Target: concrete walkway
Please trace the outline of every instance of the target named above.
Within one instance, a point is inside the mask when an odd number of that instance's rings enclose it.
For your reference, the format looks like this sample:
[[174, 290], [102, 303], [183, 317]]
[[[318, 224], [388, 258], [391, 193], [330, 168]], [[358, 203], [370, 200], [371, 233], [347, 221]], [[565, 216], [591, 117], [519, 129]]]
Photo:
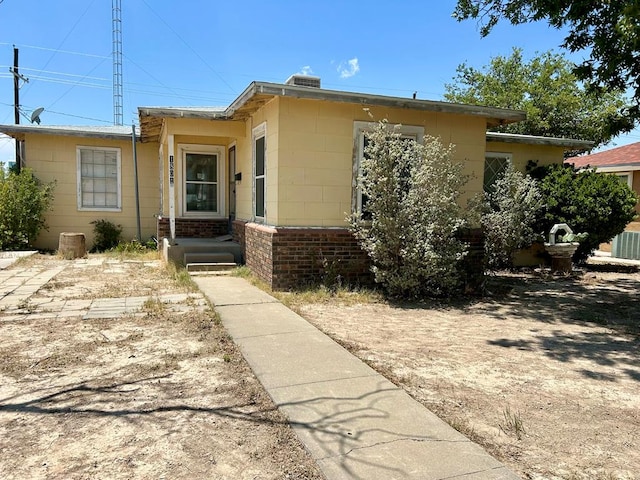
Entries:
[[[198, 293], [187, 293], [132, 297], [106, 298], [79, 298], [69, 299], [38, 293], [46, 284], [67, 268], [78, 268], [81, 276], [81, 267], [87, 265], [109, 263], [105, 258], [95, 258], [93, 259], [80, 259], [60, 265], [51, 267], [45, 263], [30, 266], [0, 269], [0, 323], [12, 321], [59, 320], [71, 317], [80, 317], [84, 320], [114, 318], [119, 318], [125, 315], [145, 315], [144, 306], [149, 301], [159, 302], [174, 313], [187, 313], [195, 309], [202, 310], [209, 308], [207, 301]], [[5, 257], [15, 262], [20, 256]]]
[[198, 276], [193, 278], [204, 294], [212, 301], [224, 324], [260, 381], [276, 404], [286, 416], [300, 439], [315, 459], [328, 480], [349, 479], [385, 480], [394, 479], [515, 479], [519, 478], [478, 446], [445, 423], [411, 397], [275, 299], [242, 279], [228, 276]]

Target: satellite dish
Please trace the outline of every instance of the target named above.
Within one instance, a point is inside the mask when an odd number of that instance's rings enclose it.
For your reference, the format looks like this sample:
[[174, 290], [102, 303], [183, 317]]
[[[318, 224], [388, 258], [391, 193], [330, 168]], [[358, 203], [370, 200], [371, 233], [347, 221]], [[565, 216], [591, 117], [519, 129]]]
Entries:
[[44, 107], [40, 107], [33, 111], [33, 112], [31, 116], [31, 123], [35, 123], [39, 125], [41, 124], [40, 114], [44, 111]]

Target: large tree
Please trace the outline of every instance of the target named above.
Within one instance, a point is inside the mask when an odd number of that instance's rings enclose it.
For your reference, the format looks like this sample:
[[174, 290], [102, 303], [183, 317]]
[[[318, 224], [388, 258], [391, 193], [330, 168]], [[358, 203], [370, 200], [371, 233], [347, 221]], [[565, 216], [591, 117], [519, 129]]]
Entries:
[[525, 121], [500, 127], [495, 130], [512, 133], [573, 138], [594, 141], [596, 146], [605, 144], [620, 131], [631, 129], [634, 124], [623, 114], [630, 106], [622, 91], [608, 91], [597, 94], [586, 88], [573, 72], [574, 64], [561, 55], [550, 52], [539, 54], [527, 62], [523, 59], [522, 50], [515, 47], [509, 57], [498, 56], [492, 58], [489, 65], [479, 70], [464, 63], [459, 66], [452, 83], [446, 85], [445, 99], [461, 103], [487, 105], [524, 110], [528, 115]]
[[[551, 27], [567, 29], [568, 33], [561, 46], [572, 52], [587, 51], [590, 56], [575, 68], [575, 73], [592, 91], [622, 90], [631, 89], [633, 93], [634, 103], [625, 114], [636, 123], [640, 118], [640, 2], [636, 0], [458, 0], [454, 15], [459, 21], [471, 18], [481, 21], [480, 32], [482, 36], [487, 36], [499, 20], [504, 18], [515, 25], [536, 21], [547, 21]], [[630, 130], [629, 124], [618, 126], [620, 133]]]

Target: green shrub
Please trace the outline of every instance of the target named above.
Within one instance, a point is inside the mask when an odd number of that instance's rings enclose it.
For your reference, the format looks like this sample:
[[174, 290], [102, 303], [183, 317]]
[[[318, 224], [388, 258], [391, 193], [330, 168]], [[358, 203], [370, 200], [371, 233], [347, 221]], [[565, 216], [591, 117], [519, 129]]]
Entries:
[[51, 205], [55, 183], [43, 184], [35, 177], [30, 169], [24, 167], [19, 174], [14, 171], [5, 172], [4, 166], [0, 163], [0, 250], [17, 250], [29, 248], [41, 230], [47, 228], [44, 215]]
[[538, 180], [544, 206], [540, 217], [535, 226], [536, 231], [546, 238], [553, 225], [557, 223], [565, 223], [575, 232], [583, 232], [589, 234], [581, 243], [573, 257], [575, 262], [584, 262], [600, 244], [611, 241], [613, 237], [622, 232], [630, 221], [636, 217], [635, 206], [638, 200], [634, 192], [614, 175], [600, 174], [592, 170], [577, 170], [573, 166], [553, 165], [541, 167], [530, 163], [529, 169], [532, 176]]
[[543, 206], [541, 193], [534, 179], [519, 172], [509, 163], [506, 170], [496, 181], [489, 192], [485, 192], [483, 210], [481, 221], [485, 237], [485, 255], [488, 268], [492, 270], [513, 266], [513, 255], [517, 250], [531, 246], [539, 236], [533, 228]]
[[94, 233], [94, 243], [91, 252], [102, 252], [116, 247], [121, 242], [122, 225], [117, 225], [110, 221], [102, 219], [90, 222], [94, 225], [93, 229]]
[[113, 252], [127, 254], [141, 254], [148, 253], [153, 251], [157, 251], [157, 245], [153, 238], [148, 239], [146, 242], [141, 242], [134, 238], [133, 240], [126, 242], [121, 240], [116, 246], [111, 249]]
[[351, 230], [371, 259], [375, 280], [384, 286], [390, 295], [398, 297], [419, 298], [423, 296], [442, 296], [461, 293], [463, 284], [461, 261], [466, 253], [466, 245], [457, 238], [458, 231], [468, 223], [458, 201], [468, 178], [462, 173], [463, 165], [452, 162], [453, 146], [445, 147], [437, 138], [427, 137], [423, 145], [403, 137], [396, 131], [391, 131], [386, 122], [380, 122], [368, 135], [359, 180], [366, 203], [366, 218], [356, 214], [350, 218]]

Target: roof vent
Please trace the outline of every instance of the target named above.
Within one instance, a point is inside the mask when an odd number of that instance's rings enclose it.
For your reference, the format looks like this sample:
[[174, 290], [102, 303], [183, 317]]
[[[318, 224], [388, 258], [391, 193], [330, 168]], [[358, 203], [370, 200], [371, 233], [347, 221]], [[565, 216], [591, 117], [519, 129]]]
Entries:
[[287, 79], [285, 83], [288, 85], [302, 86], [306, 87], [321, 88], [321, 81], [320, 77], [311, 76], [307, 75], [294, 74]]

